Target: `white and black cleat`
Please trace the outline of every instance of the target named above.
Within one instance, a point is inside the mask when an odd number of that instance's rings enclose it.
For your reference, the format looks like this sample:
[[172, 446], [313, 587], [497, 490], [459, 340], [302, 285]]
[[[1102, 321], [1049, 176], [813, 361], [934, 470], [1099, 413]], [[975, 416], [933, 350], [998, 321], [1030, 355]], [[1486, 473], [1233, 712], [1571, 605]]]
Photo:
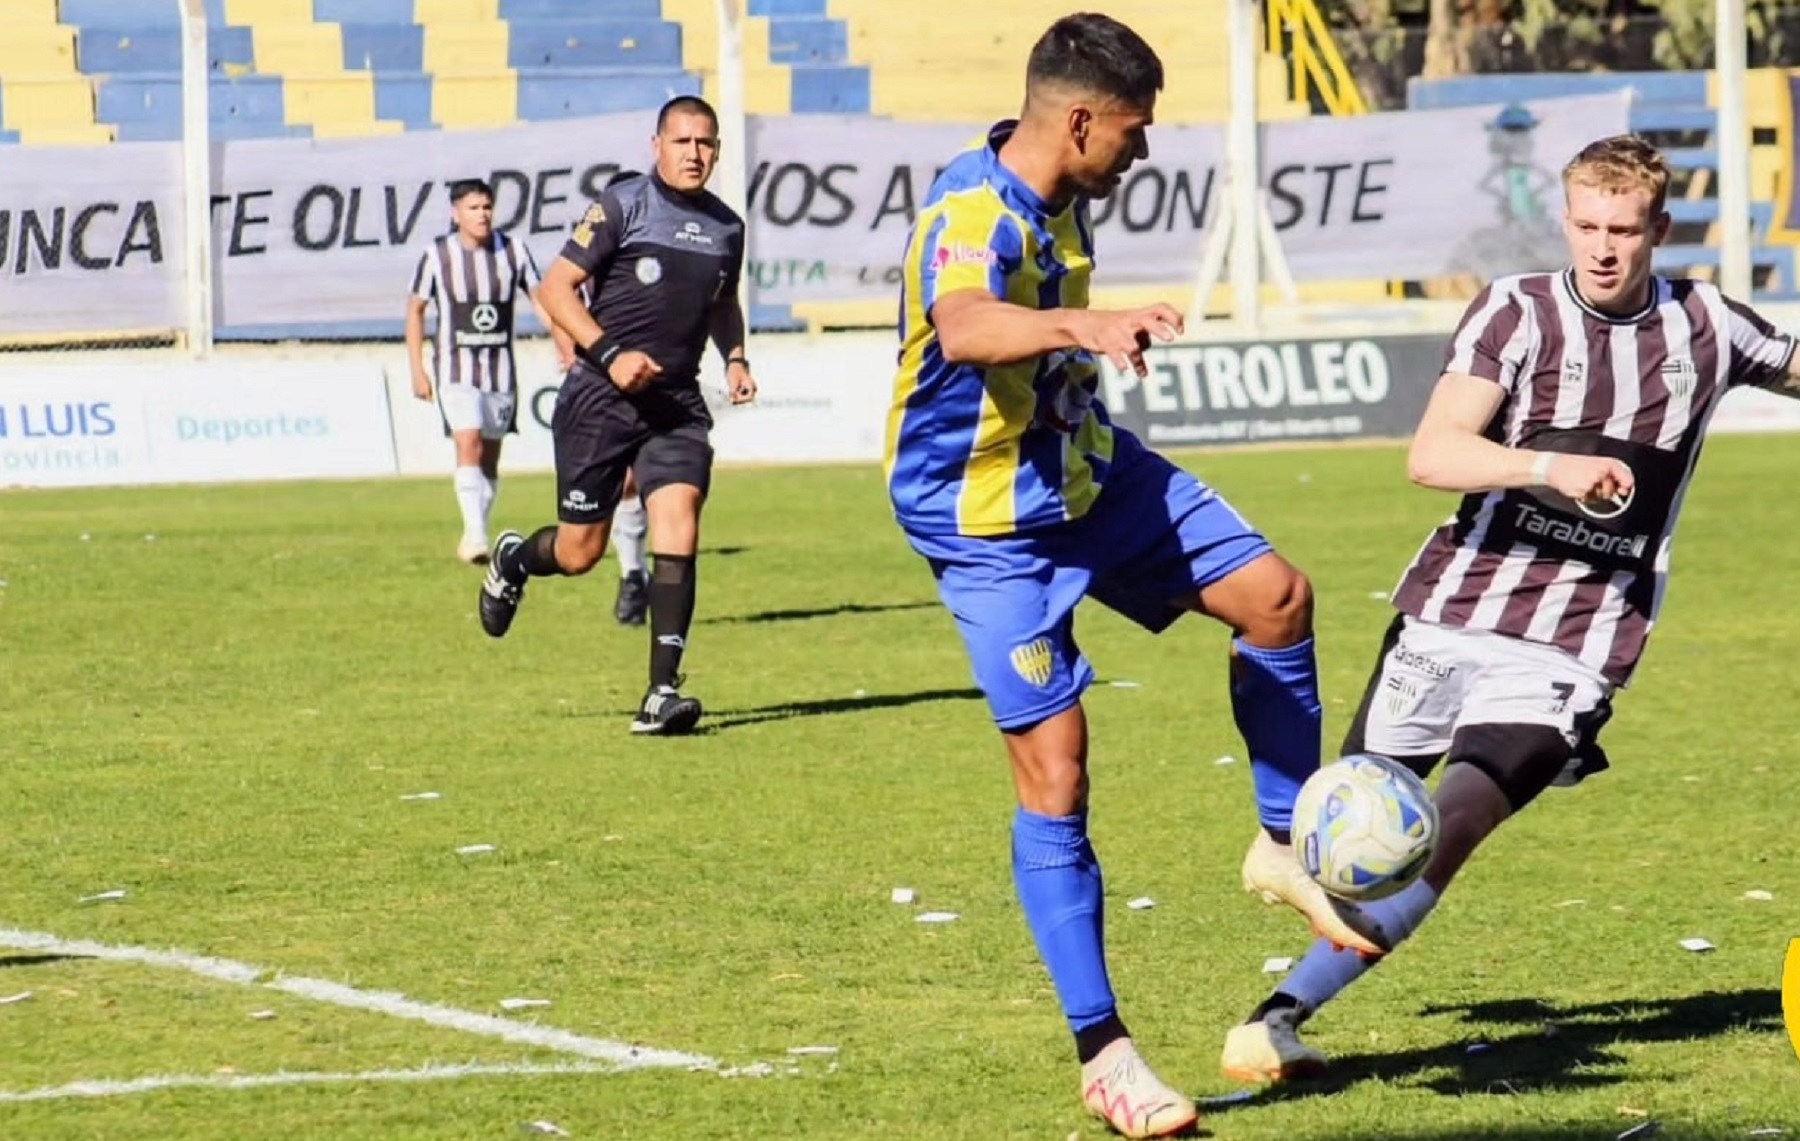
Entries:
[[681, 694], [672, 686], [651, 687], [630, 727], [634, 735], [682, 735], [692, 731], [701, 717], [702, 707], [698, 700]]
[[501, 573], [504, 558], [524, 542], [523, 536], [517, 532], [508, 530], [501, 533], [495, 541], [478, 600], [478, 610], [482, 627], [489, 636], [499, 638], [506, 634], [516, 614], [522, 599], [524, 583], [510, 583]]

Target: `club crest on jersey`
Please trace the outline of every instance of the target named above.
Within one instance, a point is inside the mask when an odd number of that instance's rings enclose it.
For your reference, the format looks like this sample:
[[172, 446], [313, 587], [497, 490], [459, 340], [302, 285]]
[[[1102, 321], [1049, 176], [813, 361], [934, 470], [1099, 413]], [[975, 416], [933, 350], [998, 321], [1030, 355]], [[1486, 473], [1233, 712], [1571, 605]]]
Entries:
[[1053, 671], [1053, 656], [1050, 641], [1046, 638], [1038, 638], [1026, 644], [1016, 647], [1011, 651], [1010, 660], [1015, 672], [1024, 680], [1035, 687], [1042, 688], [1049, 684]]
[[663, 271], [659, 259], [653, 256], [646, 256], [638, 259], [635, 267], [636, 277], [644, 285], [654, 285], [662, 279]]
[[1687, 399], [1697, 386], [1698, 370], [1691, 358], [1683, 356], [1668, 359], [1663, 362], [1659, 371], [1661, 379], [1672, 395], [1679, 399]]
[[1577, 386], [1585, 384], [1586, 378], [1586, 362], [1578, 359], [1565, 359], [1562, 364], [1561, 379], [1562, 384]]

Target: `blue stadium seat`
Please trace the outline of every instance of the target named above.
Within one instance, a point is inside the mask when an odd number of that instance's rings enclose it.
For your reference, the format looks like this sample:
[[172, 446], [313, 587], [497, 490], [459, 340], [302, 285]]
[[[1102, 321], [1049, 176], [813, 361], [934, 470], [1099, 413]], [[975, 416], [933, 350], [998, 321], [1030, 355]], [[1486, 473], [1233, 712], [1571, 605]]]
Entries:
[[650, 68], [660, 65], [679, 70], [682, 62], [682, 41], [680, 24], [658, 20], [513, 21], [510, 27], [508, 66], [521, 68]]
[[415, 0], [313, 0], [314, 19], [319, 22], [350, 24], [389, 25], [413, 25], [415, 16]]
[[796, 66], [791, 68], [791, 108], [794, 113], [823, 113], [868, 114], [871, 104], [869, 68], [827, 65], [823, 66]]
[[696, 76], [680, 71], [630, 72], [619, 71], [603, 72], [576, 70], [521, 70], [518, 74], [518, 117], [523, 120], [543, 120], [655, 109], [668, 99], [681, 94], [700, 94], [700, 84]]
[[1706, 72], [1618, 72], [1614, 73], [1520, 73], [1469, 75], [1437, 80], [1410, 79], [1407, 88], [1407, 107], [1413, 110], [1436, 109], [1605, 93], [1631, 87], [1636, 93], [1636, 102], [1706, 106], [1708, 102]]
[[19, 142], [19, 132], [12, 130], [0, 129], [0, 145], [15, 143]]
[[423, 28], [403, 22], [398, 24], [344, 23], [341, 27], [344, 69], [353, 71], [396, 72], [419, 73], [423, 66]]
[[769, 61], [780, 64], [842, 64], [848, 62], [847, 27], [844, 21], [835, 19], [782, 17], [771, 20], [769, 26]]
[[82, 27], [93, 25], [125, 29], [166, 28], [179, 28], [180, 20], [177, 6], [172, 3], [147, 3], [142, 0], [59, 0], [59, 22]]
[[[592, 20], [647, 19], [662, 19], [662, 0], [587, 0], [579, 6], [582, 18]], [[500, 0], [499, 15], [504, 20], [565, 20], [570, 17], [571, 7], [569, 0]], [[824, 0], [816, 0], [822, 7]]]
[[[180, 73], [182, 49], [180, 30], [167, 28], [133, 29], [110, 27], [80, 27], [76, 42], [79, 69], [87, 75]], [[208, 49], [210, 69], [217, 71], [228, 65], [250, 66], [253, 58], [252, 31], [246, 27], [209, 28]]]
[[[179, 75], [101, 77], [96, 80], [97, 94], [96, 120], [105, 123], [172, 123], [178, 131], [182, 118], [182, 84]], [[225, 120], [285, 125], [284, 104], [280, 77], [246, 76], [230, 79], [214, 78], [209, 85], [209, 111], [215, 127]]]
[[377, 72], [373, 78], [374, 94], [374, 117], [379, 120], [395, 120], [404, 123], [408, 130], [428, 129], [433, 126], [432, 78], [421, 74], [395, 74], [385, 75]]
[[748, 0], [748, 15], [753, 16], [780, 17], [785, 16], [802, 16], [825, 17], [828, 13], [827, 0]]

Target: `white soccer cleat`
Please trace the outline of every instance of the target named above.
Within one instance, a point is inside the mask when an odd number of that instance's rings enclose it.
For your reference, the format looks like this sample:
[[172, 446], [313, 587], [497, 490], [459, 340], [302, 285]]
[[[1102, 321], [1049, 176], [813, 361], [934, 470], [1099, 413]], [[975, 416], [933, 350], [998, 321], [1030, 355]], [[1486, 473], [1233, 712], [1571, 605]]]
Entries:
[[458, 542], [456, 554], [457, 560], [468, 565], [479, 566], [485, 565], [489, 559], [489, 551], [485, 540], [476, 543], [466, 539]]
[[1261, 1019], [1234, 1027], [1227, 1035], [1221, 1058], [1221, 1068], [1226, 1077], [1240, 1082], [1275, 1082], [1318, 1077], [1328, 1069], [1328, 1060], [1323, 1053], [1305, 1044], [1298, 1035], [1300, 1013], [1295, 1007], [1271, 1010]]
[[1127, 1138], [1162, 1138], [1192, 1129], [1199, 1117], [1194, 1101], [1163, 1083], [1142, 1059], [1129, 1038], [1118, 1038], [1081, 1068], [1082, 1099], [1090, 1113], [1106, 1121], [1113, 1130]]
[[1391, 942], [1377, 923], [1355, 904], [1333, 897], [1306, 873], [1290, 845], [1280, 844], [1260, 829], [1242, 864], [1243, 887], [1248, 892], [1260, 894], [1265, 903], [1289, 905], [1307, 919], [1315, 935], [1342, 949], [1352, 950], [1369, 959], [1380, 958], [1391, 950]]

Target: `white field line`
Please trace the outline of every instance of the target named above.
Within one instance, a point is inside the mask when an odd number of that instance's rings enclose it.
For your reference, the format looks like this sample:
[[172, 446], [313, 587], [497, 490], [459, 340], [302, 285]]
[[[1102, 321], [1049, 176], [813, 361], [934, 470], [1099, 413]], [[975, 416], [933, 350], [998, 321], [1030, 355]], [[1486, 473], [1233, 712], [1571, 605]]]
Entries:
[[396, 1017], [525, 1046], [536, 1047], [608, 1064], [609, 1069], [674, 1068], [720, 1071], [721, 1063], [708, 1057], [583, 1036], [562, 1030], [409, 999], [400, 994], [366, 991], [325, 980], [286, 975], [251, 964], [179, 951], [63, 939], [51, 934], [0, 928], [0, 946], [24, 951], [133, 963], [182, 971], [235, 984], [275, 990], [311, 1000]]
[[586, 1074], [617, 1072], [614, 1067], [594, 1062], [572, 1062], [557, 1064], [472, 1064], [433, 1066], [404, 1070], [388, 1069], [358, 1072], [282, 1072], [260, 1075], [212, 1074], [160, 1075], [127, 1080], [86, 1080], [25, 1091], [0, 1091], [0, 1104], [75, 1098], [99, 1098], [141, 1094], [174, 1088], [203, 1088], [231, 1090], [314, 1084], [362, 1084], [382, 1082], [424, 1082], [496, 1075], [504, 1076]]

